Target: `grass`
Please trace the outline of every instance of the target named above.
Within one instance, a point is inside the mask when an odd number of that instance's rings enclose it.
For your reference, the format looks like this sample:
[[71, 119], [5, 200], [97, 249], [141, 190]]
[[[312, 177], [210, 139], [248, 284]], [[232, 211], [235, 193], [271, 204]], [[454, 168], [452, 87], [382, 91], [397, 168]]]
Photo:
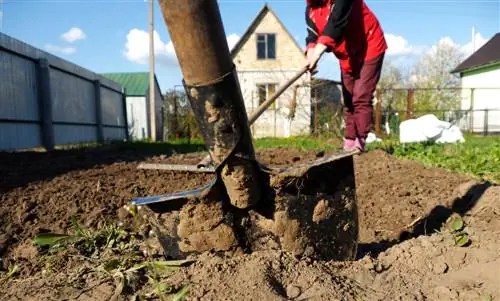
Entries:
[[399, 158], [416, 160], [428, 166], [444, 168], [449, 170], [470, 176], [490, 181], [496, 183], [500, 183], [500, 137], [491, 136], [485, 137], [480, 136], [466, 135], [464, 143], [456, 144], [443, 144], [425, 143], [401, 144], [394, 138], [380, 142], [374, 143], [368, 146], [368, 150], [381, 149]]
[[[192, 260], [164, 260], [154, 256], [146, 255], [144, 247], [145, 237], [138, 232], [128, 227], [122, 227], [113, 223], [104, 225], [101, 229], [82, 228], [78, 223], [76, 217], [71, 217], [72, 233], [65, 234], [49, 232], [38, 234], [33, 241], [35, 245], [39, 247], [39, 263], [47, 274], [67, 273], [66, 278], [71, 279], [81, 278], [82, 266], [86, 274], [94, 279], [115, 280], [115, 289], [112, 300], [117, 300], [119, 296], [127, 295], [133, 300], [140, 300], [154, 298], [162, 300], [172, 300], [172, 294], [174, 300], [182, 301], [188, 292], [188, 285], [178, 288], [164, 282], [176, 270], [193, 262]], [[135, 209], [129, 212], [134, 219], [133, 228], [137, 228], [146, 221], [140, 218]], [[4, 278], [8, 280], [10, 274]]]

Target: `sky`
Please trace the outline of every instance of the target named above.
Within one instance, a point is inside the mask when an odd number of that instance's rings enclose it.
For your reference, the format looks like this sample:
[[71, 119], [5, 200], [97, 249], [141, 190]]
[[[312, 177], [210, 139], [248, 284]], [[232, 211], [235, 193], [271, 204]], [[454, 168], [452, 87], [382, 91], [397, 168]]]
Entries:
[[[0, 31], [10, 36], [81, 66], [97, 73], [148, 71], [149, 39], [148, 33], [149, 19], [148, 2], [144, 0], [0, 0]], [[500, 30], [500, 0], [364, 0], [378, 18], [384, 31], [389, 47], [386, 58], [403, 67], [409, 66], [438, 43], [445, 42], [457, 44], [466, 56], [472, 54], [472, 28], [475, 27], [476, 36], [475, 40], [476, 50]], [[181, 84], [182, 76], [157, 0], [154, 2], [155, 54], [155, 71], [163, 92]], [[229, 46], [232, 47], [250, 24], [266, 1], [250, 0], [220, 0], [218, 3]], [[269, 0], [267, 3], [288, 29], [300, 45], [304, 46], [306, 33], [304, 17], [305, 0]], [[324, 55], [318, 65], [319, 72], [318, 76], [339, 80], [339, 65], [333, 54]]]

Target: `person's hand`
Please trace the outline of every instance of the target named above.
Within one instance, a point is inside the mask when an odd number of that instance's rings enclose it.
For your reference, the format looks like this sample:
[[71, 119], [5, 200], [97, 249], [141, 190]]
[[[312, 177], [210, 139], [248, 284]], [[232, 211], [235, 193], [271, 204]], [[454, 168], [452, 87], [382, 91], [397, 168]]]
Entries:
[[[308, 69], [314, 53], [314, 47], [312, 47], [308, 49], [306, 53], [306, 60], [305, 58], [303, 66], [308, 68], [306, 69]], [[310, 69], [309, 71], [311, 71]]]
[[318, 43], [312, 50], [312, 48], [308, 50], [307, 57], [307, 61], [306, 66], [308, 67], [309, 71], [314, 71], [316, 67], [318, 62], [322, 55], [326, 50], [327, 49], [326, 45]]

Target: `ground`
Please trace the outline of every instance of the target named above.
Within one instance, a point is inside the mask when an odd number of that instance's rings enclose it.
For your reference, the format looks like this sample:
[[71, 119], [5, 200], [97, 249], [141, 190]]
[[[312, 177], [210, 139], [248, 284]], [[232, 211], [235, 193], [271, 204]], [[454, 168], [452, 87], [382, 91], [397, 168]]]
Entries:
[[[2, 256], [0, 276], [0, 300], [125, 300], [131, 296], [162, 297], [188, 287], [187, 300], [495, 300], [500, 297], [500, 283], [496, 274], [500, 267], [500, 187], [439, 168], [426, 167], [415, 161], [398, 159], [380, 150], [373, 150], [355, 158], [355, 166], [360, 222], [360, 243], [356, 260], [347, 262], [334, 262], [298, 259], [284, 251], [264, 251], [228, 258], [208, 252], [191, 258], [182, 267], [170, 267], [167, 274], [156, 269], [161, 263], [171, 265], [178, 262], [165, 263], [156, 250], [149, 248], [149, 229], [138, 226], [132, 233], [127, 226], [134, 222], [125, 207], [133, 196], [163, 194], [202, 185], [207, 179], [206, 175], [175, 172], [140, 170], [136, 168], [139, 161], [196, 163], [204, 154], [155, 155], [132, 149], [96, 149], [61, 151], [54, 154], [41, 153], [0, 154], [0, 252]], [[33, 243], [33, 238], [41, 232], [74, 233], [71, 216], [75, 216], [85, 239], [53, 254]], [[260, 161], [273, 165], [289, 165], [302, 160], [314, 158], [318, 152], [278, 148], [257, 151]], [[457, 244], [450, 228], [450, 218], [457, 223], [463, 219], [466, 245]], [[136, 264], [143, 264], [135, 270], [129, 270]]]

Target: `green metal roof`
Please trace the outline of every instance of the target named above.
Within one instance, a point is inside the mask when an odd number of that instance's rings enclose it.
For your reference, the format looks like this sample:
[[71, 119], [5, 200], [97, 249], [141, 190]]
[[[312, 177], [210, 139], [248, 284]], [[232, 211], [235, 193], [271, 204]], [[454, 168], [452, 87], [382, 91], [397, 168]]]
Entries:
[[143, 96], [148, 93], [149, 83], [149, 72], [129, 72], [127, 73], [107, 73], [101, 74], [105, 77], [119, 84], [126, 89], [126, 96]]

